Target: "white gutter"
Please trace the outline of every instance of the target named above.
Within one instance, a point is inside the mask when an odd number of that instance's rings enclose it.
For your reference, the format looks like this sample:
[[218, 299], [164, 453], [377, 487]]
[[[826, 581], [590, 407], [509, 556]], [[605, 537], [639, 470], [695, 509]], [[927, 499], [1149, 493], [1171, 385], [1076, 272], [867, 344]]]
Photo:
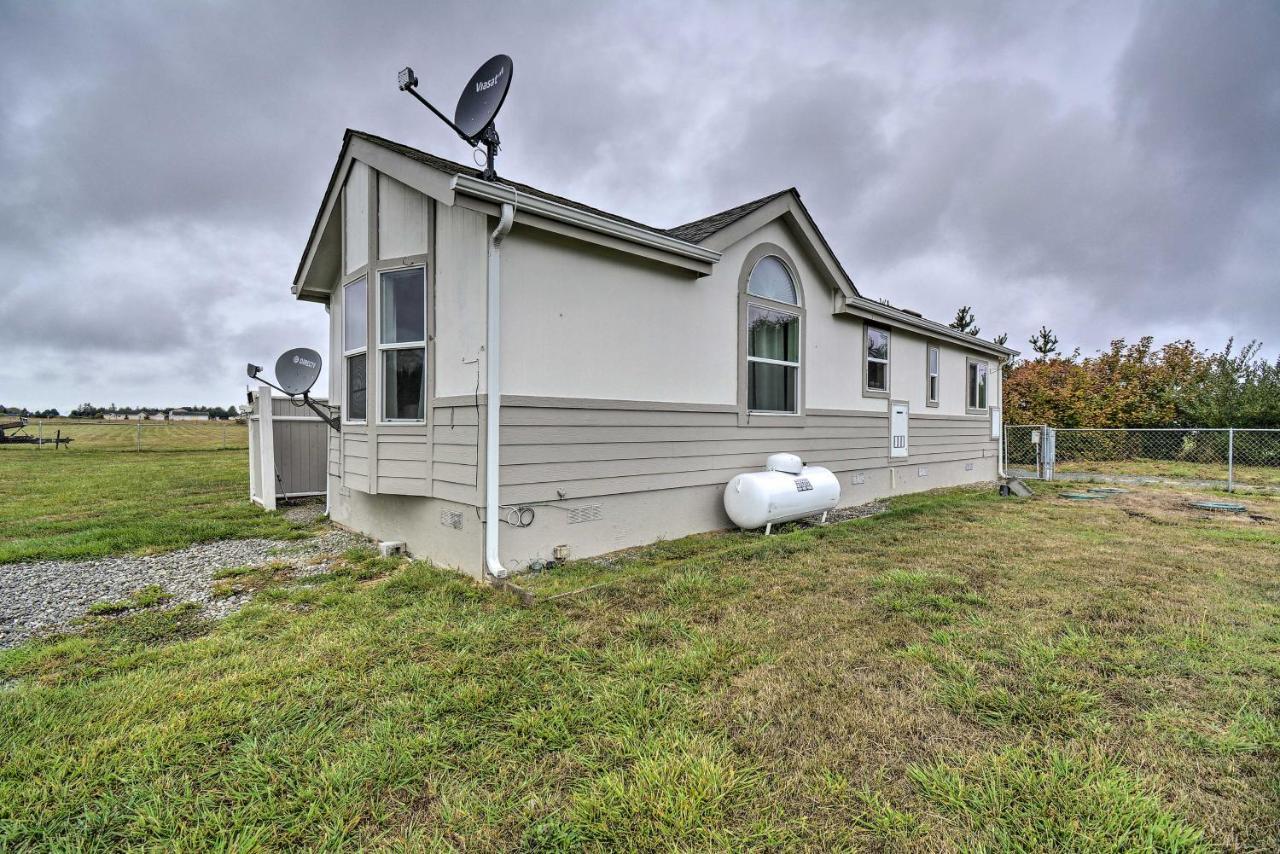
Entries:
[[485, 567], [491, 575], [499, 579], [506, 578], [510, 572], [501, 563], [498, 551], [499, 515], [499, 461], [500, 439], [499, 433], [501, 398], [500, 373], [500, 245], [513, 226], [515, 211], [513, 203], [504, 201], [501, 205], [501, 214], [497, 226], [491, 235], [488, 246], [487, 294], [486, 364], [485, 535]]
[[[525, 193], [518, 196], [521, 210], [540, 215], [547, 218], [580, 227], [685, 258], [713, 265], [720, 260], [722, 253], [665, 235]], [[505, 205], [516, 203], [518, 192], [512, 187], [459, 174], [452, 179], [452, 190], [477, 198]]]

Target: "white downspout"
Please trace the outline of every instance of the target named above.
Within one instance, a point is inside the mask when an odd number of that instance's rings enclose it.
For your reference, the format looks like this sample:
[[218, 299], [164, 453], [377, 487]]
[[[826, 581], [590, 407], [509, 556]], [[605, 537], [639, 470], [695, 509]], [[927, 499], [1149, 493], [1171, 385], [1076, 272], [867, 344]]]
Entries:
[[485, 567], [493, 577], [503, 579], [510, 573], [501, 563], [498, 550], [499, 516], [499, 462], [500, 440], [499, 432], [501, 392], [500, 377], [500, 245], [512, 228], [515, 213], [513, 204], [503, 202], [501, 206], [500, 219], [488, 242], [486, 358], [485, 547]]

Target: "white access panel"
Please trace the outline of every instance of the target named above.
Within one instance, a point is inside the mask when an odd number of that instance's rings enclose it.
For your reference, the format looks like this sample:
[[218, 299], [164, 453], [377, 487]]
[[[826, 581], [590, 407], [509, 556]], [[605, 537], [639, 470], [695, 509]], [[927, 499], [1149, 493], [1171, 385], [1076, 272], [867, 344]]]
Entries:
[[907, 403], [892, 403], [890, 409], [891, 413], [890, 448], [890, 458], [906, 458], [908, 454], [908, 437], [909, 409]]

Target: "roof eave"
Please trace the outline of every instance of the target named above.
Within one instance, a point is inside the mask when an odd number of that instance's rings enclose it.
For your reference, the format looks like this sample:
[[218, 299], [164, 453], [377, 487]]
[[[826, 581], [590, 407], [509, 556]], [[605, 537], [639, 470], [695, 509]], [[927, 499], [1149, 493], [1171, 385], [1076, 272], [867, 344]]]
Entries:
[[711, 266], [720, 260], [722, 253], [709, 248], [554, 202], [544, 198], [527, 194], [505, 185], [460, 174], [453, 177], [451, 186], [454, 192], [496, 204], [511, 203], [517, 208], [517, 222], [522, 212], [643, 247], [680, 261], [676, 265], [694, 270], [704, 275], [710, 273]]
[[918, 332], [927, 336], [947, 340], [972, 350], [994, 355], [1003, 360], [1008, 360], [1019, 356], [1019, 351], [959, 331], [940, 323], [913, 315], [888, 305], [859, 296], [845, 300], [843, 312], [860, 318], [877, 320]]

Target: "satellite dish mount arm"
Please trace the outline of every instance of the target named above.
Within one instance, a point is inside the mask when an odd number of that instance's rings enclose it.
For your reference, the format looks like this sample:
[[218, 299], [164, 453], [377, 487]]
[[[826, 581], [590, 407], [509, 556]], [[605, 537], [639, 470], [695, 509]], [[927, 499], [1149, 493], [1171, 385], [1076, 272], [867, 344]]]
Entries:
[[411, 68], [405, 68], [400, 74], [399, 88], [413, 96], [441, 120], [447, 124], [462, 140], [475, 147], [476, 143], [463, 132], [459, 127], [419, 93], [416, 88], [418, 81]]
[[333, 414], [331, 409], [326, 408], [322, 409], [314, 400], [310, 398], [308, 392], [303, 392], [302, 397], [304, 404], [311, 408], [330, 428], [336, 432], [341, 433], [341, 426], [339, 417]]

